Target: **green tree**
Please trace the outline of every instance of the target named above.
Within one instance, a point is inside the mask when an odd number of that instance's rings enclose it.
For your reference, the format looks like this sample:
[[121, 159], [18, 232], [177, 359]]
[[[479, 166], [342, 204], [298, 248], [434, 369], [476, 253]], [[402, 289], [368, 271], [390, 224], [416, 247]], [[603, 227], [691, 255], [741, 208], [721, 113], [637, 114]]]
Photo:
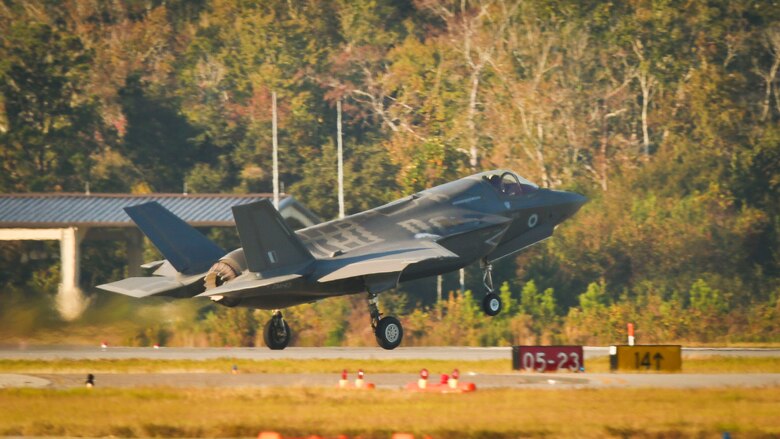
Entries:
[[202, 131], [192, 139], [196, 144], [211, 145], [216, 158], [210, 160], [210, 167], [223, 177], [223, 182], [239, 191], [271, 191], [271, 155], [272, 93], [277, 93], [281, 180], [289, 187], [300, 179], [302, 168], [308, 158], [314, 156], [333, 130], [331, 126], [323, 124], [323, 116], [327, 110], [323, 89], [318, 85], [317, 74], [324, 67], [335, 37], [335, 11], [330, 2], [292, 3], [281, 1], [258, 3], [238, 1], [218, 2], [202, 15], [194, 38], [182, 56], [181, 81], [182, 110], [192, 125]]
[[602, 283], [597, 283], [593, 282], [588, 285], [586, 292], [580, 295], [579, 298], [580, 307], [585, 313], [598, 312], [604, 309], [607, 303], [607, 296], [605, 290], [605, 285]]
[[[399, 190], [394, 177], [396, 169], [386, 151], [376, 144], [345, 146], [344, 182], [345, 202], [345, 213], [350, 214], [377, 207], [390, 201], [398, 196]], [[333, 142], [322, 146], [321, 154], [312, 154], [303, 165], [300, 180], [288, 189], [309, 208], [325, 219], [336, 218], [338, 214], [337, 173], [337, 158]]]
[[0, 91], [8, 128], [0, 131], [0, 147], [3, 159], [0, 175], [0, 188], [6, 191], [65, 191], [81, 190], [89, 179], [92, 154], [98, 149], [98, 140], [103, 136], [97, 115], [97, 107], [93, 98], [85, 92], [85, 77], [91, 62], [91, 52], [85, 48], [79, 39], [59, 29], [37, 21], [18, 20], [13, 22], [0, 42]]
[[557, 326], [556, 303], [554, 296], [554, 292], [552, 288], [548, 288], [541, 292], [537, 288], [535, 282], [532, 280], [525, 284], [522, 290], [520, 299], [519, 308], [520, 312], [531, 317], [532, 321], [531, 328], [533, 332], [538, 338], [545, 334], [550, 334], [557, 331]]
[[119, 94], [122, 110], [127, 122], [126, 129], [120, 148], [124, 156], [134, 164], [133, 169], [138, 173], [141, 180], [149, 185], [152, 190], [160, 192], [181, 192], [186, 173], [199, 162], [207, 162], [215, 159], [208, 145], [194, 145], [190, 142], [199, 132], [181, 116], [170, 98], [149, 95], [150, 90], [146, 88], [139, 77], [134, 76], [127, 79], [127, 85], [120, 90]]
[[714, 313], [719, 314], [728, 310], [728, 304], [722, 292], [716, 289], [711, 288], [703, 279], [698, 279], [691, 287], [689, 293], [690, 307], [704, 314], [709, 315]]
[[548, 319], [555, 315], [555, 302], [553, 289], [548, 288], [541, 292], [537, 288], [535, 282], [532, 280], [525, 284], [520, 295], [520, 301], [519, 308], [520, 312], [532, 316], [544, 319]]

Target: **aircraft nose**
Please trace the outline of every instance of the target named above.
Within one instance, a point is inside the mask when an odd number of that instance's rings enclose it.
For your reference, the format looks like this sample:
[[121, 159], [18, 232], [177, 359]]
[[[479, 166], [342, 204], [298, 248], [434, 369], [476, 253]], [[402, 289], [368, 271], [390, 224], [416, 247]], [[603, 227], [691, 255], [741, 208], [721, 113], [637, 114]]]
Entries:
[[588, 200], [585, 196], [572, 192], [563, 192], [563, 191], [559, 193], [560, 200], [560, 204], [564, 214], [564, 219], [568, 218], [574, 215]]
[[588, 198], [580, 194], [574, 193], [570, 193], [572, 200], [570, 204], [572, 208], [570, 216], [573, 216], [588, 200]]
[[576, 205], [577, 209], [578, 209], [588, 201], [588, 198], [582, 195], [577, 193], [570, 192], [568, 193], [571, 197], [571, 204]]

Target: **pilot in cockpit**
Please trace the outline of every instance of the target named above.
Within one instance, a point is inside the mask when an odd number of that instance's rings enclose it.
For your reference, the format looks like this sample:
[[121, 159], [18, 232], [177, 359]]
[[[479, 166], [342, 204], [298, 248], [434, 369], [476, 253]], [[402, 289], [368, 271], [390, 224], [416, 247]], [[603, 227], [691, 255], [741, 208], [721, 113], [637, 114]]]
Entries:
[[531, 193], [538, 189], [538, 186], [520, 177], [513, 173], [505, 172], [502, 174], [494, 174], [488, 177], [484, 177], [491, 185], [494, 189], [503, 194], [510, 196], [519, 196]]
[[488, 180], [491, 185], [497, 190], [501, 190], [501, 179], [499, 175], [495, 174], [491, 176], [490, 176]]

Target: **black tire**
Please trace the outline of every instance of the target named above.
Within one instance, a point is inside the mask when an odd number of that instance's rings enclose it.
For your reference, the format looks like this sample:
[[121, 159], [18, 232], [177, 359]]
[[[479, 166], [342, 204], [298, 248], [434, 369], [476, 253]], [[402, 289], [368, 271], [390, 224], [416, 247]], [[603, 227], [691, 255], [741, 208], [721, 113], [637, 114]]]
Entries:
[[378, 324], [375, 331], [376, 340], [379, 346], [387, 350], [392, 350], [399, 346], [403, 337], [403, 328], [400, 322], [397, 318], [390, 316], [386, 316], [381, 319]]
[[497, 294], [493, 293], [487, 293], [483, 299], [482, 304], [483, 311], [489, 316], [494, 316], [500, 313], [502, 307], [502, 303], [500, 298]]
[[288, 345], [291, 338], [291, 331], [289, 326], [286, 321], [282, 320], [282, 324], [284, 325], [284, 336], [281, 336], [277, 330], [274, 323], [274, 319], [270, 319], [266, 324], [264, 328], [264, 341], [267, 347], [272, 350], [284, 350]]

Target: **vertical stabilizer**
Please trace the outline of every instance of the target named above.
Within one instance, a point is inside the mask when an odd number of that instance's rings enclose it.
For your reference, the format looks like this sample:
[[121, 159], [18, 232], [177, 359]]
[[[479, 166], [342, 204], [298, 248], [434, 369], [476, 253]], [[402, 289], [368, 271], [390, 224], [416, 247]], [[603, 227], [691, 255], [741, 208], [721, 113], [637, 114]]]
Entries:
[[314, 258], [299, 238], [287, 225], [269, 200], [262, 200], [232, 208], [234, 216], [249, 270], [253, 272], [261, 273], [265, 276], [277, 275], [281, 273], [287, 274], [301, 270], [310, 264]]
[[155, 201], [123, 208], [126, 212], [163, 255], [173, 266], [178, 272], [186, 274], [195, 274], [207, 271], [211, 265], [224, 255], [226, 252], [201, 233]]

